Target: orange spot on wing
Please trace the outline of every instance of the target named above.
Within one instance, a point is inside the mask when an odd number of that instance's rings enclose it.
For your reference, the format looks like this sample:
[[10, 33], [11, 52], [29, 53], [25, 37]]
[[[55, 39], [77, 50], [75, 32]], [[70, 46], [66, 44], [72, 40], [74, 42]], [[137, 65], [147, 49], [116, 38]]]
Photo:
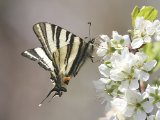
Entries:
[[64, 77], [63, 79], [64, 83], [68, 85], [68, 84], [71, 79], [71, 77]]

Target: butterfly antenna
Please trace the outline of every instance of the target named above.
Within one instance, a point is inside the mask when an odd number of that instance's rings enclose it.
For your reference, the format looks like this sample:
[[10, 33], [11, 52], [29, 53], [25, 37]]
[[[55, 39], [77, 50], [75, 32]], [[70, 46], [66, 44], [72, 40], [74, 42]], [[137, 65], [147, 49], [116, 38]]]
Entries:
[[89, 26], [89, 38], [91, 41], [91, 22], [88, 22]]
[[38, 106], [41, 107], [43, 102], [47, 99], [54, 90], [53, 88], [48, 94], [40, 103]]

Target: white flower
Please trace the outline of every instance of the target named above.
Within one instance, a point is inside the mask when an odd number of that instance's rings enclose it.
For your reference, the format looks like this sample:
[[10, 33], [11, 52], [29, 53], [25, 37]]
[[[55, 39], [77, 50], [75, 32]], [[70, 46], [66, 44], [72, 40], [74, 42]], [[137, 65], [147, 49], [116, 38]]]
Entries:
[[98, 97], [103, 105], [104, 102], [110, 101], [111, 100], [111, 96], [107, 93], [106, 94], [105, 88], [106, 90], [106, 84], [110, 81], [108, 79], [102, 78], [96, 81], [93, 81], [93, 83], [96, 89], [97, 95], [98, 93]]
[[103, 57], [101, 56], [105, 56], [109, 48], [107, 47], [109, 47], [108, 44], [110, 41], [109, 37], [106, 35], [100, 35], [101, 40], [99, 41], [101, 42], [99, 47], [97, 51], [97, 55]]
[[138, 76], [135, 74], [134, 67], [135, 62], [133, 61], [134, 55], [131, 53], [129, 53], [128, 49], [124, 49], [122, 52], [122, 55], [119, 55], [117, 54], [111, 58], [112, 62], [112, 67], [113, 67], [110, 71], [110, 76], [111, 80], [115, 81], [119, 81], [122, 83], [119, 85], [119, 89], [122, 93], [123, 92], [127, 89], [131, 89], [134, 90], [138, 89], [139, 86], [138, 81]]
[[117, 31], [113, 31], [112, 34], [112, 38], [114, 39], [111, 39], [111, 45], [116, 49], [123, 49], [123, 47], [128, 46], [130, 42], [130, 39], [128, 35], [123, 35], [123, 36], [118, 34], [118, 32]]
[[153, 60], [149, 62], [146, 62], [147, 58], [147, 55], [141, 52], [137, 52], [134, 56], [135, 66], [135, 73], [138, 77], [139, 79], [143, 81], [147, 81], [149, 78], [149, 73], [148, 72], [150, 71], [156, 66], [157, 62], [156, 60]]
[[128, 48], [124, 48], [122, 52], [121, 50], [121, 54], [120, 54], [117, 52], [114, 53], [108, 62], [108, 64], [102, 64], [99, 66], [99, 70], [101, 74], [107, 78], [109, 78], [114, 81], [116, 82], [119, 81], [119, 85], [118, 89], [122, 92], [125, 92], [126, 88], [127, 89], [135, 90], [138, 89], [139, 85], [138, 81], [140, 80], [143, 81], [147, 81], [149, 78], [149, 73], [147, 72], [151, 71], [156, 64], [157, 63], [156, 60], [150, 61], [151, 62], [146, 62], [147, 58], [147, 55], [141, 52], [137, 52], [134, 56], [134, 54], [129, 52]]
[[97, 55], [101, 57], [104, 57], [102, 58], [108, 60], [109, 59], [111, 55], [114, 51], [112, 51], [110, 40], [108, 36], [106, 35], [100, 35], [100, 44], [97, 50]]
[[100, 44], [97, 50], [97, 55], [101, 57], [103, 57], [104, 60], [109, 60], [112, 55], [113, 53], [114, 55], [114, 52], [118, 50], [122, 50], [124, 47], [129, 46], [130, 42], [130, 39], [128, 35], [124, 35], [124, 36], [118, 34], [118, 32], [114, 31], [112, 33], [112, 37], [113, 37], [110, 41], [110, 38], [106, 35], [100, 35]]
[[107, 78], [100, 78], [99, 80], [95, 81], [93, 81], [94, 85], [96, 89], [97, 95], [98, 93], [98, 98], [100, 99], [101, 103], [108, 102], [110, 102], [111, 101], [113, 97], [117, 97], [119, 95], [119, 91], [118, 88], [119, 84]]
[[151, 42], [153, 38], [158, 41], [160, 41], [160, 21], [158, 20], [156, 20], [152, 22], [148, 20], [145, 20], [144, 17], [137, 17], [135, 21], [135, 27], [133, 31], [133, 35], [132, 40], [133, 38], [131, 45], [133, 49], [135, 49], [140, 48], [143, 44], [148, 43], [150, 43]]
[[160, 108], [160, 87], [156, 86], [152, 86], [148, 85], [146, 91], [146, 93], [150, 101], [158, 107], [156, 108]]
[[111, 103], [109, 107], [108, 108], [110, 109], [107, 109], [107, 112], [105, 117], [98, 119], [101, 120], [126, 120], [124, 115], [122, 114], [123, 110], [124, 107], [124, 110], [127, 104], [125, 100], [117, 98], [116, 98], [112, 101], [111, 102]]
[[125, 96], [127, 103], [126, 109], [124, 111], [124, 115], [127, 117], [133, 118], [133, 120], [145, 120], [147, 116], [146, 114], [149, 113], [151, 113], [153, 109], [153, 107], [151, 103], [145, 99], [143, 98], [143, 94], [141, 94], [135, 91], [127, 90]]
[[127, 105], [127, 103], [124, 99], [116, 98], [112, 101], [111, 102], [112, 107], [112, 111], [114, 111], [115, 115], [116, 113], [117, 118], [121, 120], [125, 120], [125, 117], [123, 113]]

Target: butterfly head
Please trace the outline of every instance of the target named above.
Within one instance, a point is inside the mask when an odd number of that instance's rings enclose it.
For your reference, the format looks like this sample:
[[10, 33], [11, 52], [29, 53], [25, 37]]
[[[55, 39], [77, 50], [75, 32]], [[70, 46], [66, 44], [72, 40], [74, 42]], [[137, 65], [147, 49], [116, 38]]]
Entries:
[[90, 43], [94, 44], [95, 40], [94, 38], [90, 40]]

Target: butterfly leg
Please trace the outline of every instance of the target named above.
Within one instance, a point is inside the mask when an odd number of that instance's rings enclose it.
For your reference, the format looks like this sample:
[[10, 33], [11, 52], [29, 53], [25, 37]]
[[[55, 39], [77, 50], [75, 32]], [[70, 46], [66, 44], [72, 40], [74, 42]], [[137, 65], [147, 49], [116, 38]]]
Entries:
[[102, 60], [94, 60], [95, 56], [89, 56], [90, 59], [92, 63], [100, 62]]
[[59, 95], [60, 98], [63, 92], [57, 93], [59, 92], [56, 92], [49, 101], [50, 103], [51, 101], [55, 96]]
[[89, 57], [92, 63], [94, 63], [94, 62], [93, 58], [95, 57], [90, 55]]

